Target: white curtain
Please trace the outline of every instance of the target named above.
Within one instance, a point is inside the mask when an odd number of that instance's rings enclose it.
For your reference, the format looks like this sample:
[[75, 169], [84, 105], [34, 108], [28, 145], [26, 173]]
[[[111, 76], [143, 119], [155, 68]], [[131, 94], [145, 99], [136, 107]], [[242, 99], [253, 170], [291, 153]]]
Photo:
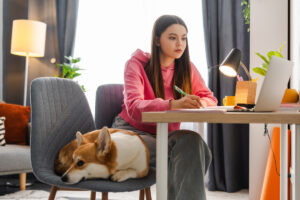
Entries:
[[[207, 70], [203, 30], [201, 1], [197, 0], [166, 0], [162, 1], [158, 0], [111, 0], [107, 1], [91, 0], [81, 0], [79, 4], [78, 20], [76, 36], [74, 56], [81, 57], [80, 67], [84, 69], [81, 76], [77, 78], [78, 82], [86, 87], [86, 94], [92, 111], [94, 114], [95, 102], [95, 95], [97, 87], [102, 84], [113, 83], [123, 83], [123, 72], [125, 63], [130, 57], [133, 52], [138, 48], [148, 52], [150, 51], [151, 33], [154, 22], [158, 17], [164, 14], [173, 14], [182, 18], [185, 22], [188, 28], [188, 36], [191, 60], [196, 66], [207, 83]], [[198, 131], [198, 124], [184, 123], [181, 127]]]

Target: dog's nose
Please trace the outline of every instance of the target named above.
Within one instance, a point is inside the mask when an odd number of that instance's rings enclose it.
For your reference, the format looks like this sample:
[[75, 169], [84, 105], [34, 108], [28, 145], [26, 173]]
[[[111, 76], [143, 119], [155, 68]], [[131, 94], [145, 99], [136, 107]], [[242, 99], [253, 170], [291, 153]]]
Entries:
[[66, 176], [62, 176], [61, 179], [63, 182], [67, 182], [68, 181], [68, 177]]

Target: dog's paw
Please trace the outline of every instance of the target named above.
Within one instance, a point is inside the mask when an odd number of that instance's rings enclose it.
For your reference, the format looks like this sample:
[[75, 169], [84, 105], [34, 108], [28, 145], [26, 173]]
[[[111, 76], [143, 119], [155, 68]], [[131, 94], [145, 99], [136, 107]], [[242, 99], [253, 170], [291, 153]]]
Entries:
[[136, 174], [137, 175], [135, 170], [129, 169], [125, 170], [122, 170], [118, 171], [114, 174], [113, 174], [111, 178], [113, 181], [120, 182], [124, 181], [130, 178], [136, 178]]
[[114, 174], [113, 174], [111, 178], [112, 178], [113, 181], [121, 182], [126, 180], [130, 177], [128, 177], [128, 173], [127, 170], [121, 170], [123, 171], [118, 171]]

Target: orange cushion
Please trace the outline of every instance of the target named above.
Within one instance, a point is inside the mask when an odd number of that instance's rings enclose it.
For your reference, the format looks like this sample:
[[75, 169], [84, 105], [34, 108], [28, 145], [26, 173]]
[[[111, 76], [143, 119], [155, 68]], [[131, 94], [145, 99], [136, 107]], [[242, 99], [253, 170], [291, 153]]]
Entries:
[[5, 116], [6, 120], [5, 121], [5, 137], [6, 143], [11, 144], [21, 144], [25, 145], [26, 143], [26, 132], [27, 126], [30, 116], [30, 107], [28, 106], [15, 105], [15, 104], [0, 103], [0, 116]]

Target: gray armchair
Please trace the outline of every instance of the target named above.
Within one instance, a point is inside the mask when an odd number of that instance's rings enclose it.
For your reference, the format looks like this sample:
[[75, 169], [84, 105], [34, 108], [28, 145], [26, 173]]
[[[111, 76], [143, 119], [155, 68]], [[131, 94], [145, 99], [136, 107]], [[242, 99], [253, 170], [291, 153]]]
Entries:
[[102, 85], [97, 88], [96, 96], [95, 111], [95, 121], [97, 129], [101, 129], [104, 126], [111, 127], [114, 117], [118, 115], [121, 112], [123, 99], [124, 98], [123, 93], [124, 88], [123, 84], [104, 84], [106, 85]]
[[[4, 175], [19, 174], [19, 186], [20, 190], [25, 190], [27, 185], [31, 185], [31, 183], [26, 183], [26, 177], [28, 172], [32, 172], [32, 170], [30, 158], [30, 149], [29, 145], [7, 144], [5, 146], [1, 146], [0, 149], [0, 158], [1, 162], [0, 167], [0, 175]], [[30, 123], [28, 123], [27, 132], [27, 140], [29, 139], [30, 129]], [[17, 186], [17, 183], [6, 182], [7, 185]]]
[[[69, 185], [62, 182], [59, 176], [54, 173], [54, 161], [60, 149], [66, 144], [75, 138], [75, 133], [78, 131], [85, 133], [95, 129], [96, 127], [86, 98], [80, 87], [74, 82], [67, 79], [44, 77], [33, 80], [31, 87], [31, 107], [32, 111], [31, 116], [32, 125], [31, 142], [31, 160], [34, 174], [40, 181], [53, 186], [52, 188], [49, 199], [54, 199], [56, 191], [62, 188], [86, 190], [92, 191], [91, 195], [91, 199], [95, 199], [95, 191], [102, 192], [102, 200], [108, 200], [108, 192], [119, 192], [140, 190], [140, 199], [144, 199], [145, 188], [148, 188], [155, 183], [155, 172], [150, 169], [148, 176], [140, 179], [131, 179], [120, 183], [102, 179], [88, 180], [73, 185]], [[149, 189], [147, 189], [146, 194], [148, 193]]]
[[[20, 174], [19, 175], [19, 186], [20, 190], [25, 190], [26, 188], [26, 173], [31, 172], [32, 172], [31, 164], [30, 159], [30, 148], [28, 145], [6, 144], [6, 146], [1, 146], [0, 149], [0, 157], [1, 161], [0, 168], [0, 175]], [[10, 183], [14, 185], [16, 183]], [[5, 184], [9, 184], [9, 182]]]

